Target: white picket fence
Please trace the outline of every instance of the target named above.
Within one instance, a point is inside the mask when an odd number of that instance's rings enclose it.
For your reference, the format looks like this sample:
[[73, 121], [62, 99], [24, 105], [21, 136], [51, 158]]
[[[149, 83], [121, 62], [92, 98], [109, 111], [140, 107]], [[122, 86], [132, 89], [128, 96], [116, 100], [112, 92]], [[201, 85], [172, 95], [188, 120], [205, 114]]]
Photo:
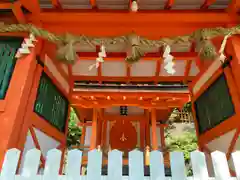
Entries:
[[157, 151], [152, 151], [150, 154], [150, 177], [144, 177], [144, 161], [142, 152], [135, 150], [129, 153], [129, 176], [122, 176], [122, 152], [115, 150], [109, 152], [108, 163], [108, 176], [101, 176], [102, 158], [102, 152], [95, 150], [89, 152], [88, 157], [87, 176], [81, 176], [80, 172], [82, 156], [82, 152], [78, 150], [73, 150], [69, 151], [67, 156], [66, 175], [59, 175], [59, 171], [62, 152], [56, 149], [50, 150], [47, 155], [43, 175], [36, 174], [38, 173], [40, 158], [40, 151], [36, 149], [29, 150], [26, 154], [22, 173], [16, 176], [16, 172], [20, 155], [20, 151], [16, 149], [11, 149], [6, 154], [0, 176], [0, 180], [171, 180], [227, 180], [240, 180], [240, 152], [236, 152], [232, 154], [233, 162], [234, 163], [237, 177], [231, 177], [230, 174], [225, 154], [217, 151], [211, 154], [215, 176], [214, 178], [209, 178], [204, 153], [196, 151], [191, 153], [191, 160], [194, 177], [186, 177], [185, 174], [184, 158], [182, 152], [174, 152], [170, 153], [170, 160], [172, 177], [165, 177], [164, 169], [163, 156], [161, 152]]

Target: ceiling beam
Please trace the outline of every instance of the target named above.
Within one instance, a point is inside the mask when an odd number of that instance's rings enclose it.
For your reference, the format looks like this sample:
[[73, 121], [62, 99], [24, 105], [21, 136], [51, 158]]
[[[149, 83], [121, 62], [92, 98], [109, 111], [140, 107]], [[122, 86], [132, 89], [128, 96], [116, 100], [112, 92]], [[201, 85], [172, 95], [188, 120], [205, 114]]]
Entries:
[[[137, 77], [131, 76], [129, 80], [131, 82], [131, 81], [136, 82], [157, 82], [183, 82], [184, 80], [184, 76], [160, 76], [156, 78], [155, 77]], [[116, 82], [127, 82], [128, 80], [126, 77], [127, 76], [119, 77], [113, 77], [103, 76], [99, 78], [98, 76], [89, 76], [77, 75], [79, 76], [73, 75], [72, 77], [74, 81], [95, 81]], [[191, 77], [189, 77], [188, 80], [191, 81], [193, 80], [195, 76]]]
[[11, 9], [12, 7], [12, 3], [0, 3], [0, 9]]
[[[43, 23], [68, 23], [70, 22], [87, 24], [92, 25], [92, 23], [102, 24], [102, 23], [106, 24], [107, 23], [123, 25], [124, 24], [136, 24], [144, 26], [151, 24], [158, 26], [158, 23], [162, 23], [171, 24], [176, 23], [180, 24], [191, 23], [203, 23], [207, 24], [214, 23], [214, 24], [219, 23], [226, 23], [233, 22], [233, 19], [224, 11], [213, 11], [215, 10], [207, 11], [178, 11], [176, 10], [170, 13], [165, 11], [151, 12], [146, 12], [128, 13], [130, 12], [125, 13], [116, 11], [114, 12], [73, 12], [42, 12], [39, 17]], [[35, 16], [29, 15], [29, 20], [36, 18]], [[165, 18], [167, 14], [168, 18]]]
[[91, 36], [117, 36], [129, 34], [133, 31], [139, 35], [155, 39], [159, 39], [159, 37], [173, 36], [177, 36], [189, 34], [201, 28], [209, 28], [219, 26], [224, 26], [227, 24], [233, 25], [239, 23], [236, 17], [229, 16], [228, 12], [222, 11], [186, 11], [188, 10], [182, 11], [174, 10], [170, 13], [166, 12], [167, 11], [149, 12], [125, 13], [116, 11], [114, 12], [81, 12], [77, 11], [57, 12], [42, 12], [39, 16], [29, 15], [26, 17], [30, 23], [39, 18], [43, 24], [43, 28], [58, 34], [67, 33], [65, 32], [76, 34], [83, 34]]
[[201, 7], [201, 9], [206, 9], [214, 3], [217, 1], [215, 0], [205, 0], [205, 1]]
[[[109, 20], [109, 22], [101, 22], [100, 20], [97, 22], [90, 22], [92, 21], [86, 22], [61, 22], [61, 20], [51, 23], [43, 23], [43, 28], [54, 33], [59, 34], [65, 34], [66, 32], [78, 35], [85, 34], [83, 35], [98, 37], [106, 37], [119, 36], [126, 35], [132, 32], [134, 32], [139, 35], [151, 39], [159, 39], [159, 37], [163, 37], [182, 36], [193, 33], [193, 32], [202, 28], [208, 28], [223, 27], [227, 24], [231, 24], [231, 26], [237, 25], [237, 21], [233, 20], [230, 20], [232, 16], [229, 16], [228, 20], [224, 16], [221, 20], [217, 20], [217, 22], [213, 22], [206, 20], [205, 22], [187, 23], [186, 24], [178, 22], [173, 22], [169, 23], [165, 22], [152, 22], [149, 24], [146, 22], [142, 22], [138, 24], [134, 23], [134, 20], [131, 25], [131, 23], [117, 23], [118, 20]], [[35, 19], [30, 20], [28, 17], [29, 22], [31, 22]], [[60, 17], [64, 15], [59, 14]], [[137, 12], [132, 14], [138, 14]], [[208, 19], [207, 15], [205, 18]], [[69, 16], [70, 20], [72, 18]], [[120, 16], [118, 18], [122, 19]], [[154, 16], [150, 18], [155, 18]], [[187, 18], [186, 16], [182, 18]]]
[[118, 93], [120, 92], [115, 92], [107, 91], [109, 92], [103, 91], [83, 91], [77, 92], [79, 91], [74, 91], [72, 97], [74, 98], [78, 96], [81, 97], [81, 96], [88, 97], [92, 96], [97, 98], [99, 97], [107, 99], [108, 96], [116, 98], [121, 98], [124, 96], [126, 96], [127, 100], [129, 98], [136, 98], [140, 97], [149, 98], [157, 98], [161, 100], [162, 99], [179, 98], [183, 98], [187, 100], [189, 100], [189, 92], [180, 92], [182, 93], [176, 92], [163, 92], [159, 91], [155, 92], [145, 92], [141, 91], [135, 92], [124, 92]]
[[128, 106], [136, 106], [144, 108], [153, 108], [165, 109], [177, 107], [181, 107], [184, 103], [184, 101], [168, 101], [170, 102], [164, 101], [153, 101], [155, 102], [149, 101], [130, 100], [126, 99], [127, 100], [100, 100], [100, 99], [98, 100], [88, 101], [88, 103], [87, 105], [84, 99], [83, 103], [81, 100], [73, 101], [72, 100], [72, 105], [76, 107], [78, 106], [81, 107], [96, 108], [104, 108], [114, 106], [119, 106], [123, 105]]
[[[174, 60], [194, 60], [198, 55], [198, 53], [196, 52], [171, 52], [171, 55], [174, 56]], [[124, 52], [106, 52], [106, 55], [107, 57], [103, 59], [107, 61], [109, 60], [114, 61], [124, 60], [126, 56], [126, 53]], [[98, 53], [96, 52], [80, 52], [78, 53], [79, 57], [79, 60], [93, 60], [97, 58], [98, 57]], [[141, 58], [144, 60], [155, 60], [162, 59], [162, 55], [161, 52], [157, 52], [155, 53], [145, 53], [143, 57]]]

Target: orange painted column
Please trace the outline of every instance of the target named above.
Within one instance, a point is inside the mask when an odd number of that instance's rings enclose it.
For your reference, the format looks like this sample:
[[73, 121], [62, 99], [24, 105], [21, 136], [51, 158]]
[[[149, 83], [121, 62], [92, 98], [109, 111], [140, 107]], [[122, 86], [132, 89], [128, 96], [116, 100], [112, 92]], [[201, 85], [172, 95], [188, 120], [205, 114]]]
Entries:
[[85, 142], [86, 128], [86, 127], [85, 123], [82, 127], [82, 132], [81, 136], [80, 141], [81, 146], [84, 146]]
[[104, 147], [106, 143], [106, 137], [107, 129], [107, 125], [108, 121], [104, 119], [103, 122], [102, 128], [101, 141], [101, 147]]
[[157, 133], [156, 118], [156, 109], [152, 109], [151, 112], [151, 120], [152, 124], [151, 122], [152, 126], [152, 148], [153, 150], [157, 150], [158, 147], [157, 142], [157, 135], [156, 131]]
[[142, 120], [140, 122], [140, 148], [143, 149], [144, 149], [145, 139], [145, 127], [146, 119]]
[[36, 67], [36, 48], [33, 48], [30, 54], [19, 59], [17, 61], [8, 90], [6, 96], [5, 100], [6, 102], [6, 106], [4, 112], [0, 114], [0, 128], [1, 126], [0, 135], [0, 169], [1, 167], [6, 150], [13, 148], [17, 148], [18, 141], [21, 136], [21, 129], [23, 122], [24, 116], [26, 109], [27, 103], [33, 80]]
[[160, 131], [161, 145], [162, 149], [166, 148], [165, 147], [165, 137], [164, 130], [165, 126], [162, 124], [160, 126]]
[[145, 130], [145, 137], [146, 143], [145, 144], [146, 146], [150, 146], [150, 122], [149, 111], [147, 110], [145, 110], [144, 113], [146, 117]]
[[94, 108], [93, 111], [92, 127], [91, 141], [90, 146], [90, 150], [92, 150], [96, 148], [97, 133], [97, 109]]

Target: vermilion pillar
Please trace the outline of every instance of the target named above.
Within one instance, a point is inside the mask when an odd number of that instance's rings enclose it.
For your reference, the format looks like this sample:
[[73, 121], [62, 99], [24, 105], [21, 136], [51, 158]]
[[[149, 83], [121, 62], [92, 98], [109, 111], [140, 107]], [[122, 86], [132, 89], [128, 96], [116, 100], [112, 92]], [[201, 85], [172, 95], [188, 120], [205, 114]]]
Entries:
[[97, 109], [94, 108], [93, 111], [92, 127], [91, 141], [90, 146], [90, 150], [92, 150], [96, 148], [97, 129]]
[[157, 150], [158, 147], [157, 142], [157, 135], [156, 131], [157, 133], [156, 118], [156, 109], [152, 109], [151, 111], [151, 115], [152, 129], [152, 148], [153, 150]]
[[1, 126], [0, 135], [0, 169], [2, 164], [6, 150], [13, 148], [17, 148], [17, 144], [21, 135], [21, 130], [28, 100], [28, 99], [32, 84], [35, 70], [36, 66], [36, 48], [33, 48], [30, 55], [25, 56], [17, 60], [11, 80], [9, 86], [6, 96], [4, 100], [2, 100], [6, 102], [3, 112], [0, 112], [0, 128]]

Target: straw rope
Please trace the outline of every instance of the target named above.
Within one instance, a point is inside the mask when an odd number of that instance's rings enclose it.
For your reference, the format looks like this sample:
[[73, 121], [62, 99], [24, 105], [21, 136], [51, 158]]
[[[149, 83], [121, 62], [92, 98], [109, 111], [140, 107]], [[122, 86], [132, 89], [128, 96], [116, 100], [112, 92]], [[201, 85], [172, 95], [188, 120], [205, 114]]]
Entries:
[[191, 42], [196, 42], [198, 49], [200, 58], [203, 60], [211, 60], [216, 58], [217, 54], [216, 49], [209, 39], [219, 36], [225, 36], [229, 34], [233, 35], [240, 34], [240, 25], [230, 28], [225, 28], [221, 27], [201, 29], [196, 31], [191, 34], [183, 36], [179, 36], [167, 38], [162, 38], [158, 40], [150, 40], [144, 37], [139, 37], [139, 44], [132, 44], [128, 37], [132, 34], [123, 36], [111, 37], [92, 37], [83, 35], [77, 36], [69, 34], [62, 35], [58, 35], [50, 32], [41, 28], [35, 26], [31, 24], [17, 24], [5, 25], [0, 23], [0, 33], [13, 32], [26, 32], [31, 33], [35, 36], [37, 36], [45, 39], [58, 45], [57, 58], [61, 60], [66, 63], [73, 63], [77, 60], [77, 55], [75, 45], [78, 43], [82, 43], [87, 44], [93, 47], [93, 48], [97, 45], [105, 44], [106, 45], [111, 45], [115, 44], [122, 43], [130, 44], [132, 48], [132, 54], [125, 59], [128, 63], [132, 63], [136, 62], [144, 55], [144, 51], [142, 50], [142, 46], [157, 47], [163, 47], [167, 45], [171, 46], [177, 44], [181, 45], [182, 43]]

